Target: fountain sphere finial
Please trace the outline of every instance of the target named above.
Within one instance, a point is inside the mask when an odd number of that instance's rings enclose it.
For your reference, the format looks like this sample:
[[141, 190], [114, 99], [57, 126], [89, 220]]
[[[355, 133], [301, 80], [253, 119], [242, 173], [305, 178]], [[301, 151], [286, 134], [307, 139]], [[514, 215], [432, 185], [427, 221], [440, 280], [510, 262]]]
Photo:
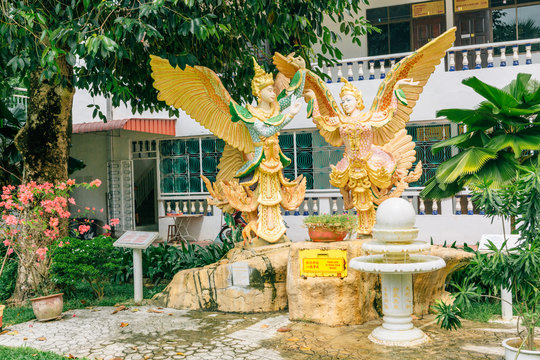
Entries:
[[376, 228], [381, 230], [400, 229], [410, 229], [414, 228], [416, 215], [413, 206], [407, 201], [401, 198], [391, 198], [382, 202], [379, 206], [376, 212]]

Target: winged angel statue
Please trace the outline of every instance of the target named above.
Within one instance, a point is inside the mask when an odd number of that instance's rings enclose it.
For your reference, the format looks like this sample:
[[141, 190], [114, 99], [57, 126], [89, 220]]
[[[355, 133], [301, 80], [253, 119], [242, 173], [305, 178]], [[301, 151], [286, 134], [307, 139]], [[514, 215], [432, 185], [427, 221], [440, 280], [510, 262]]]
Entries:
[[[257, 106], [248, 105], [244, 107], [233, 100], [215, 73], [206, 67], [198, 66], [186, 66], [185, 70], [174, 67], [167, 60], [151, 55], [152, 76], [154, 80], [154, 86], [158, 91], [158, 99], [183, 110], [217, 136], [225, 141], [226, 145], [218, 166], [219, 172], [213, 185], [204, 175], [202, 177], [212, 197], [209, 201], [226, 211], [241, 211], [249, 221], [242, 233], [244, 240], [250, 243], [255, 239], [263, 239], [257, 245], [279, 242], [283, 238], [286, 228], [282, 218], [280, 206], [288, 210], [293, 210], [299, 207], [304, 198], [306, 186], [305, 179], [301, 176], [293, 181], [286, 180], [281, 170], [292, 162], [281, 151], [278, 138], [279, 131], [290, 122], [300, 109], [306, 72], [300, 72], [291, 75], [292, 81], [282, 75], [275, 83], [272, 74], [267, 73], [254, 61], [255, 76], [252, 81], [252, 92], [258, 101]], [[305, 69], [305, 63], [298, 59], [294, 65]], [[281, 112], [288, 107], [292, 107], [287, 114]]]
[[[357, 234], [369, 235], [375, 223], [375, 208], [386, 199], [400, 196], [410, 183], [418, 180], [422, 172], [421, 162], [418, 163], [413, 171], [409, 171], [416, 159], [415, 144], [404, 128], [424, 86], [444, 55], [455, 39], [455, 28], [453, 28], [398, 62], [389, 72], [380, 87], [369, 112], [361, 112], [364, 108], [361, 92], [346, 80], [341, 79], [344, 84], [340, 93], [343, 112], [339, 108], [331, 93], [322, 80], [312, 72], [306, 69], [305, 97], [308, 102], [308, 117], [312, 117], [321, 134], [329, 144], [338, 147], [345, 145], [343, 157], [335, 166], [331, 165], [330, 183], [341, 191], [346, 209], [356, 208], [358, 216]], [[277, 53], [274, 57], [274, 63], [282, 74], [290, 78], [300, 70], [298, 64]]]

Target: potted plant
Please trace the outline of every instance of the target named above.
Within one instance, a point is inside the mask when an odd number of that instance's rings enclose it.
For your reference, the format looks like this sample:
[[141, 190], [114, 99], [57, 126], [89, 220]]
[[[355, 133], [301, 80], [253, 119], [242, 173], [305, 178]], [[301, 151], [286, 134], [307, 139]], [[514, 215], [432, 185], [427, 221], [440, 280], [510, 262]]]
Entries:
[[[506, 288], [512, 293], [514, 310], [518, 315], [518, 337], [505, 339], [502, 344], [505, 349], [506, 360], [540, 359], [540, 338], [535, 338], [535, 328], [540, 325], [540, 166], [538, 158], [518, 167], [520, 171], [516, 181], [505, 189], [493, 189], [490, 182], [485, 180], [474, 192], [474, 198], [476, 205], [492, 218], [496, 216], [515, 217], [517, 230], [522, 242], [514, 248], [508, 249], [505, 240], [500, 248], [490, 242], [488, 255], [477, 252], [471, 264], [477, 276], [487, 285]], [[461, 326], [458, 316], [464, 304], [469, 303], [465, 299], [481, 296], [503, 300], [494, 296], [477, 294], [465, 288], [454, 294], [457, 301], [452, 305], [440, 303], [436, 305], [437, 319], [443, 328], [450, 329]]]
[[356, 228], [356, 217], [348, 214], [338, 215], [323, 214], [319, 215], [315, 215], [307, 216], [304, 220], [304, 224], [307, 226], [310, 239], [315, 242], [324, 242], [341, 241]]

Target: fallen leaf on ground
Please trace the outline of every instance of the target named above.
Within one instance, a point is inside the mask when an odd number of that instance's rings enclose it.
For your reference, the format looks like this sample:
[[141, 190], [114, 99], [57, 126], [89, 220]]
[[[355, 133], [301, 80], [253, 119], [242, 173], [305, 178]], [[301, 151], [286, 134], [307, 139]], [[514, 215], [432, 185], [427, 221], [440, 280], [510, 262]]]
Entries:
[[72, 317], [76, 317], [76, 314], [73, 314]]
[[288, 327], [281, 327], [276, 330], [279, 332], [289, 332], [292, 330]]
[[138, 351], [138, 347], [136, 346], [132, 346], [132, 349], [136, 351], [137, 349]]
[[120, 325], [121, 328], [128, 326], [130, 324], [122, 322]]
[[127, 309], [126, 306], [122, 305], [120, 306], [119, 306], [111, 313], [114, 314], [115, 314], [119, 312], [120, 311], [126, 310]]
[[81, 304], [86, 304], [87, 301], [85, 300], [80, 300]]
[[163, 311], [161, 311], [153, 309], [151, 309], [151, 308], [147, 310], [147, 312], [152, 313], [163, 313]]
[[309, 347], [300, 347], [300, 350], [303, 351], [308, 351], [312, 349]]
[[185, 355], [185, 354], [181, 352], [177, 352], [176, 355], [186, 356]]
[[173, 316], [173, 313], [168, 313], [168, 316]]
[[48, 339], [45, 337], [40, 337], [36, 339], [39, 341], [44, 341]]
[[164, 308], [162, 307], [158, 307], [159, 310], [160, 308], [160, 310]]
[[31, 355], [34, 357], [38, 355], [37, 353], [36, 353]]
[[150, 359], [151, 355], [146, 355], [142, 358], [145, 360], [146, 360]]
[[123, 358], [119, 357], [115, 357], [111, 360], [123, 360]]
[[263, 328], [267, 328], [270, 326], [265, 324], [264, 324], [260, 327]]
[[288, 341], [295, 342], [299, 340], [299, 338], [293, 337], [286, 340]]
[[131, 309], [131, 312], [137, 312], [140, 310], [138, 308], [135, 308]]
[[26, 337], [24, 337], [23, 340], [28, 340], [28, 338]]
[[6, 334], [9, 335], [13, 336], [18, 334], [19, 332], [16, 330], [9, 332]]
[[73, 356], [75, 355], [69, 354], [68, 357], [68, 359], [77, 359], [77, 357]]
[[1, 335], [5, 334], [9, 332], [8, 330], [3, 330], [5, 331], [0, 332], [0, 336]]

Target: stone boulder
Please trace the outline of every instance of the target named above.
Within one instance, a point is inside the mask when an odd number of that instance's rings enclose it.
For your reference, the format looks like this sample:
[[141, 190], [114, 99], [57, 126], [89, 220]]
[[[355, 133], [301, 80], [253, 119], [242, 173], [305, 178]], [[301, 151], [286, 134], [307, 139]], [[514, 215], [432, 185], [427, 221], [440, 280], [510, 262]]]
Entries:
[[287, 275], [287, 293], [289, 301], [289, 320], [304, 320], [332, 326], [360, 324], [379, 317], [376, 307], [378, 301], [380, 309], [380, 283], [378, 275], [347, 269], [347, 276], [343, 278], [335, 277], [301, 277], [300, 272], [300, 260], [299, 251], [306, 249], [328, 250], [333, 249], [345, 250], [347, 255], [347, 267], [350, 260], [354, 257], [365, 255], [362, 246], [365, 240], [355, 240], [329, 243], [306, 242], [294, 243], [291, 246]]
[[285, 243], [246, 249], [238, 246], [227, 253], [226, 257], [217, 263], [200, 268], [189, 269], [178, 272], [168, 286], [160, 293], [155, 295], [153, 299], [158, 305], [179, 309], [207, 310], [229, 312], [267, 312], [283, 310], [287, 308], [286, 279], [286, 272], [290, 243]]
[[449, 275], [453, 272], [467, 266], [474, 255], [463, 250], [433, 245], [429, 253], [431, 255], [441, 257], [446, 263], [446, 267], [433, 272], [413, 275], [413, 285], [414, 289], [413, 296], [413, 306], [415, 315], [420, 316], [427, 314], [430, 310], [430, 306], [440, 299], [444, 301], [448, 302], [448, 294], [445, 290], [445, 285]]

